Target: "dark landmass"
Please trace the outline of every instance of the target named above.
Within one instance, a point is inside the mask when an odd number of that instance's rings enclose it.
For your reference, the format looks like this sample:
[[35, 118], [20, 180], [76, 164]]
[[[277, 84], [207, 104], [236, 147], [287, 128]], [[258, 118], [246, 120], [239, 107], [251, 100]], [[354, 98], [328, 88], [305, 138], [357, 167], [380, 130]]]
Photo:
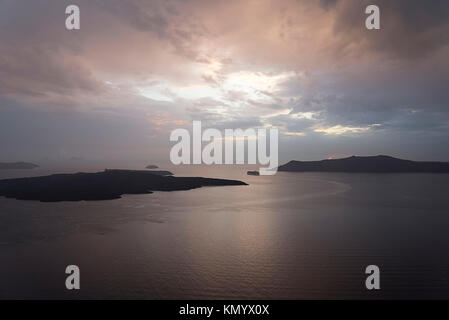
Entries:
[[260, 175], [258, 171], [247, 171], [247, 175], [252, 175], [259, 176]]
[[150, 165], [152, 164], [148, 165], [144, 168], [149, 169], [156, 169], [160, 168], [156, 165]]
[[56, 174], [47, 176], [13, 179], [0, 180], [0, 196], [24, 200], [36, 200], [44, 202], [70, 201], [93, 200], [106, 200], [119, 198], [124, 194], [148, 194], [154, 191], [167, 191], [188, 190], [198, 188], [205, 186], [229, 186], [248, 185], [242, 181], [221, 179], [194, 177], [176, 177], [164, 174], [156, 174], [152, 171], [126, 170], [106, 170], [102, 172], [92, 173]]
[[368, 156], [364, 157], [358, 156], [352, 156], [347, 158], [316, 161], [291, 161], [279, 167], [277, 171], [302, 172], [357, 172], [380, 173], [449, 173], [449, 162], [438, 162], [416, 161], [398, 159], [393, 157], [382, 155], [377, 156]]
[[140, 173], [144, 173], [144, 174], [148, 173], [156, 175], [167, 176], [172, 176], [173, 174], [172, 172], [164, 170], [153, 170], [149, 171], [145, 170], [135, 170], [117, 169], [105, 169], [105, 172], [125, 173], [134, 172]]
[[37, 165], [32, 163], [22, 162], [12, 162], [10, 163], [0, 162], [0, 170], [4, 170], [21, 169], [32, 169], [40, 166]]

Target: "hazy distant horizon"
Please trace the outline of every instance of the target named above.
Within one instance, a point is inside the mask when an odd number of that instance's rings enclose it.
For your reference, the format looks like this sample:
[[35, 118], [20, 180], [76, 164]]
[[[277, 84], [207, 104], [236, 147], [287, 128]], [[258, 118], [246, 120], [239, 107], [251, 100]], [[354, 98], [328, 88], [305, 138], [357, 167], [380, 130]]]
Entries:
[[[69, 169], [73, 170], [80, 169], [91, 168], [91, 170], [102, 170], [108, 168], [143, 170], [149, 170], [145, 168], [148, 164], [156, 165], [161, 169], [169, 169], [174, 170], [178, 169], [182, 170], [191, 166], [195, 168], [209, 168], [220, 167], [229, 168], [236, 167], [243, 170], [247, 168], [257, 169], [260, 165], [243, 164], [239, 165], [235, 164], [216, 164], [210, 165], [202, 164], [196, 165], [192, 164], [188, 165], [175, 165], [170, 162], [170, 160], [158, 161], [149, 160], [151, 161], [138, 160], [102, 159], [91, 160], [84, 158], [80, 158], [74, 159], [70, 158], [68, 159], [50, 160], [46, 159], [38, 161], [23, 161], [39, 165], [39, 167], [34, 169], [19, 169], [25, 173], [33, 170], [36, 171], [47, 170], [51, 171]], [[279, 165], [285, 164], [292, 160], [297, 161], [317, 161], [329, 159], [340, 159], [355, 156], [377, 156], [382, 155], [391, 156], [399, 159], [417, 161], [425, 161], [448, 162], [443, 159], [442, 160], [428, 159], [430, 158], [415, 159], [393, 156], [390, 154], [372, 154], [358, 155], [333, 155], [326, 158], [312, 158], [308, 157], [287, 159], [279, 161]], [[18, 160], [16, 161], [7, 161], [10, 162], [21, 162]], [[0, 170], [4, 172], [9, 170]]]

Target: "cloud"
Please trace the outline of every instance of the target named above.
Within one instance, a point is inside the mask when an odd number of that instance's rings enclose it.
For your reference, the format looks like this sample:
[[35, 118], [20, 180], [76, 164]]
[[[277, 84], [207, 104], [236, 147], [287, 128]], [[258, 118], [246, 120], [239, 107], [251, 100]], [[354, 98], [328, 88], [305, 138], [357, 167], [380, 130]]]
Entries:
[[379, 124], [369, 125], [371, 126], [361, 127], [355, 127], [336, 125], [331, 127], [323, 128], [316, 128], [312, 131], [319, 132], [331, 135], [339, 135], [351, 133], [361, 133], [366, 132], [372, 129], [373, 127], [380, 126]]
[[421, 58], [445, 47], [449, 40], [449, 7], [446, 1], [442, 0], [429, 1], [425, 4], [418, 0], [399, 0], [395, 1], [381, 0], [375, 2], [380, 9], [381, 15], [381, 30], [373, 32], [360, 27], [365, 17], [360, 14], [372, 1], [365, 0], [361, 1], [339, 0], [335, 7], [334, 33], [341, 40], [339, 53], [361, 55], [361, 53], [378, 55], [383, 58], [397, 59], [401, 60]]
[[[0, 2], [0, 98], [36, 112], [44, 110], [73, 116], [73, 112], [81, 112], [80, 125], [83, 117], [112, 116], [131, 126], [134, 120], [140, 126], [144, 123], [149, 127], [144, 134], [162, 140], [172, 127], [188, 125], [190, 120], [203, 120], [205, 125], [220, 128], [277, 127], [292, 140], [308, 141], [310, 149], [314, 141], [326, 143], [327, 139], [384, 139], [385, 144], [394, 142], [383, 134], [401, 136], [419, 133], [423, 141], [447, 134], [449, 95], [446, 88], [449, 81], [449, 4], [446, 0], [426, 2], [414, 0], [376, 1], [381, 11], [381, 30], [369, 31], [364, 26], [364, 8], [372, 2], [347, 0], [281, 1], [208, 1], [78, 0], [81, 11], [81, 31], [71, 32], [64, 29], [65, 7], [71, 1], [34, 0], [7, 0]], [[55, 135], [61, 127], [49, 125]], [[146, 145], [137, 138], [135, 144]], [[360, 148], [360, 144], [352, 142], [355, 148]]]
[[0, 47], [2, 54], [0, 57], [0, 94], [7, 95], [18, 95], [43, 96], [52, 94], [63, 95], [73, 95], [77, 93], [82, 93], [97, 94], [103, 89], [103, 85], [99, 80], [95, 79], [91, 72], [75, 57], [43, 47], [35, 46], [8, 46], [3, 43]]

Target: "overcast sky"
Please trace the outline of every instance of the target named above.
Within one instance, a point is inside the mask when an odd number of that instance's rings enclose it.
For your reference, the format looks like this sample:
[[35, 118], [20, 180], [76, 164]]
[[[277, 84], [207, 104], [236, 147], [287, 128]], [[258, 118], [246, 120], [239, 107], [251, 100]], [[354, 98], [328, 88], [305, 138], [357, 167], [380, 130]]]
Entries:
[[[280, 162], [293, 159], [307, 160], [354, 155], [386, 154], [419, 160], [449, 160], [449, 1], [377, 0], [372, 1], [344, 0], [292, 1], [288, 0], [204, 1], [77, 0], [69, 1], [43, 0], [0, 0], [0, 161], [67, 161], [80, 158], [90, 161], [116, 160], [120, 161], [169, 162], [170, 130], [182, 127], [191, 128], [192, 120], [203, 120], [203, 127], [225, 128], [276, 127], [280, 129]], [[81, 12], [81, 30], [69, 31], [65, 28], [65, 7], [70, 4], [79, 5]], [[381, 11], [381, 30], [365, 29], [365, 6], [377, 4]]]

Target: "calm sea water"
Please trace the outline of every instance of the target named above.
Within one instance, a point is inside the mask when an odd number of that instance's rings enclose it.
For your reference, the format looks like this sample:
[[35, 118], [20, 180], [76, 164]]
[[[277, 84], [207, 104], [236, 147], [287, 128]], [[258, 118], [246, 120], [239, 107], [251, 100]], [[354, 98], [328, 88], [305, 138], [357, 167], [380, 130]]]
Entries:
[[[157, 299], [225, 299], [380, 298], [449, 298], [449, 175], [420, 174], [279, 173], [274, 176], [247, 176], [245, 168], [189, 168], [172, 169], [179, 175], [231, 178], [246, 181], [250, 186], [213, 187], [177, 192], [159, 192], [149, 195], [126, 195], [122, 199], [108, 201], [45, 203], [0, 198], [0, 298], [134, 298]], [[79, 265], [81, 272], [81, 291], [65, 290], [65, 267], [70, 264]], [[379, 265], [381, 273], [381, 291], [365, 290], [365, 267], [372, 264]]]

